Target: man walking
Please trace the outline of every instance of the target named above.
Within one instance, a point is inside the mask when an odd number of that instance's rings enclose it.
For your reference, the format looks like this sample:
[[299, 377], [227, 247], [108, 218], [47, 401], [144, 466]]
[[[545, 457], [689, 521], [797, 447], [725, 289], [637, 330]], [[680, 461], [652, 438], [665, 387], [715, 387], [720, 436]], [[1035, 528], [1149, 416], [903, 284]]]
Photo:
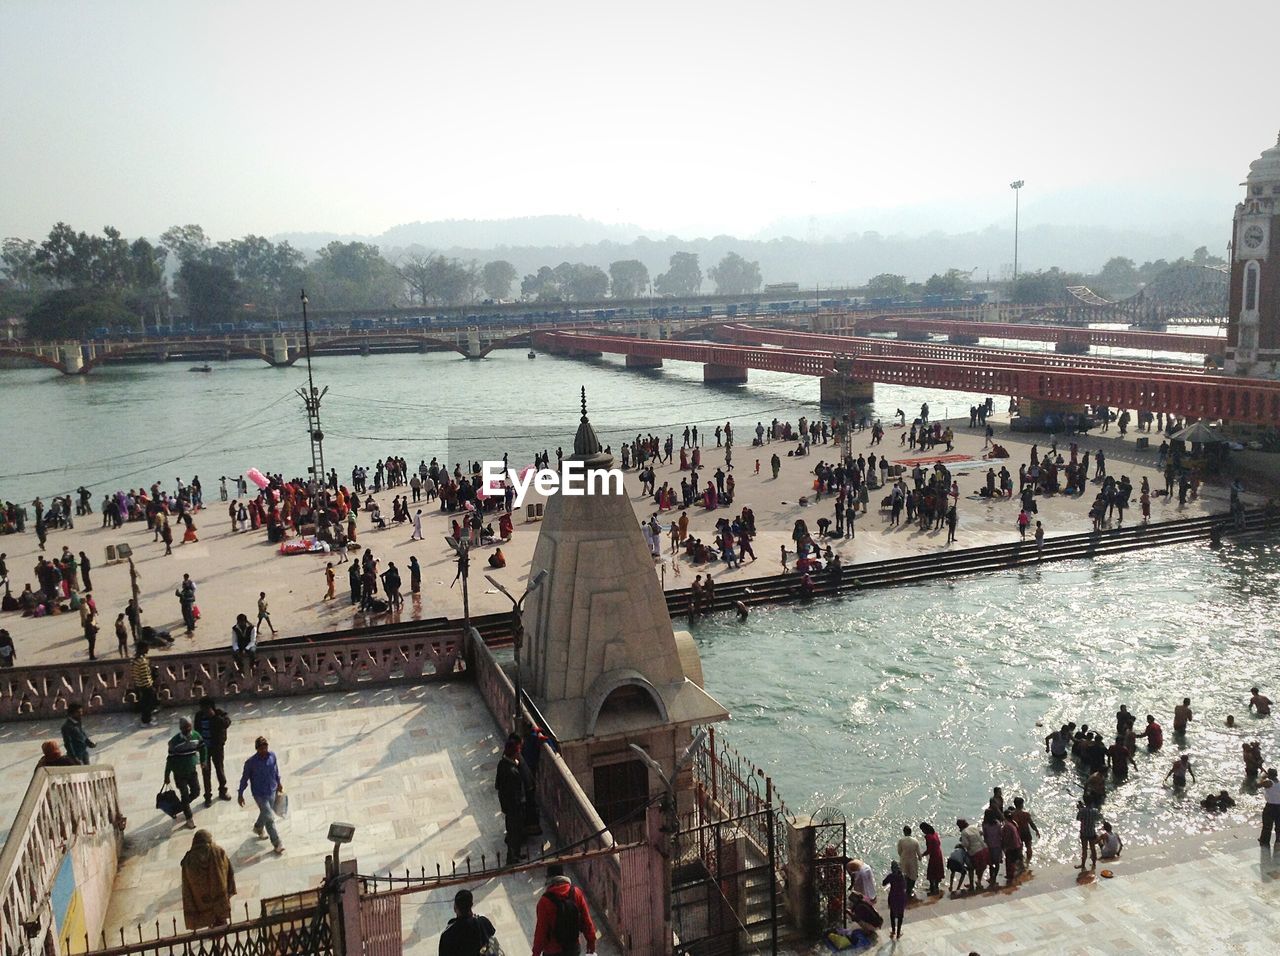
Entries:
[[82, 725], [82, 705], [78, 702], [73, 702], [68, 705], [67, 712], [67, 717], [62, 726], [61, 731], [66, 753], [75, 759], [78, 764], [87, 766], [90, 762], [89, 749], [97, 746], [88, 736]]
[[260, 631], [263, 622], [265, 621], [270, 629], [273, 637], [277, 635], [277, 630], [275, 629], [270, 617], [269, 607], [265, 592], [260, 592], [257, 606], [258, 608], [258, 616], [256, 625], [256, 629]]
[[247, 787], [260, 812], [252, 829], [259, 838], [269, 837], [277, 856], [285, 851], [275, 824], [274, 802], [277, 794], [284, 792], [276, 756], [270, 751], [268, 739], [260, 735], [255, 742], [255, 754], [245, 761], [238, 792], [238, 805], [245, 807], [244, 793]]
[[231, 720], [227, 714], [217, 706], [213, 699], [206, 697], [201, 699], [193, 720], [194, 728], [205, 743], [205, 754], [201, 764], [206, 808], [212, 804], [212, 775], [217, 774], [219, 800], [230, 800], [224, 766], [225, 743]]
[[585, 937], [587, 954], [595, 954], [597, 934], [584, 895], [564, 873], [561, 864], [548, 865], [546, 889], [535, 908], [537, 918], [531, 956], [558, 954], [577, 956], [582, 952], [579, 942], [579, 936]]
[[186, 829], [195, 829], [190, 803], [200, 796], [200, 785], [197, 769], [198, 764], [206, 758], [202, 738], [194, 729], [191, 721], [184, 717], [179, 720], [179, 732], [169, 740], [164, 782], [167, 786], [172, 776], [182, 802], [181, 808], [186, 820]]
[[242, 613], [237, 615], [236, 624], [232, 627], [233, 637], [231, 647], [236, 668], [240, 674], [244, 674], [243, 659], [247, 656], [251, 670], [256, 668], [256, 643], [257, 631], [255, 627], [249, 623], [247, 616]]
[[1273, 830], [1277, 831], [1277, 842], [1280, 843], [1280, 781], [1276, 767], [1267, 771], [1266, 776], [1260, 783], [1263, 788], [1264, 803], [1262, 819], [1262, 831], [1258, 842], [1265, 846], [1270, 846]]

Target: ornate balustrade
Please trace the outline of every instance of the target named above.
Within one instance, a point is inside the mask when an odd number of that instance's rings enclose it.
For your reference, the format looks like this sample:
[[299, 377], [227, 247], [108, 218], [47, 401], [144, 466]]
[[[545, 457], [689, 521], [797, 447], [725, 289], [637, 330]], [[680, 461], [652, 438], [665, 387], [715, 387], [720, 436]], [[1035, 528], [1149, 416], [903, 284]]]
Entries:
[[100, 843], [93, 849], [111, 858], [74, 875], [86, 933], [96, 934], [100, 929], [111, 887], [90, 885], [95, 877], [114, 880], [124, 821], [120, 813], [114, 768], [103, 766], [37, 768], [10, 830], [0, 860], [0, 951], [5, 954], [83, 951], [84, 939], [74, 939], [69, 947], [58, 941], [50, 951], [45, 943], [56, 928], [50, 892], [75, 843], [93, 838]]
[[[462, 634], [419, 636], [409, 634], [378, 640], [361, 639], [305, 645], [259, 645], [256, 666], [238, 669], [229, 651], [214, 651], [153, 655], [158, 699], [165, 704], [193, 704], [206, 695], [224, 699], [246, 699], [353, 690], [364, 687], [446, 678], [461, 670]], [[129, 660], [119, 660], [14, 668], [0, 672], [0, 719], [46, 719], [63, 716], [69, 702], [78, 701], [90, 712], [127, 711], [137, 704], [131, 682]]]

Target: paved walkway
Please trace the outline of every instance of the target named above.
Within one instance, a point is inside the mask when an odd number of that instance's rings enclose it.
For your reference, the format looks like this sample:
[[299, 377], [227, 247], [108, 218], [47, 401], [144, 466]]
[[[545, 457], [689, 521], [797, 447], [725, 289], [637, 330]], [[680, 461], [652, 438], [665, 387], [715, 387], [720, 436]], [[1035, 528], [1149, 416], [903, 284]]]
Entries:
[[[292, 811], [280, 830], [288, 852], [278, 857], [250, 831], [257, 811], [217, 800], [207, 809], [198, 801], [193, 809], [197, 826], [209, 829], [231, 858], [239, 888], [232, 909], [237, 918], [258, 915], [260, 898], [316, 888], [323, 875], [329, 823], [340, 821], [356, 824], [355, 841], [343, 850], [366, 874], [443, 869], [470, 856], [475, 865], [503, 849], [503, 825], [492, 780], [502, 744], [484, 703], [470, 684], [455, 682], [232, 705], [226, 764], [233, 794], [256, 735], [266, 735], [278, 756]], [[140, 922], [146, 927], [182, 928], [179, 862], [190, 846], [192, 833], [154, 809], [154, 797], [162, 782], [167, 738], [175, 732], [178, 713], [162, 709], [156, 726], [142, 727], [131, 714], [105, 715], [87, 720], [89, 733], [96, 740], [95, 763], [114, 765], [123, 810], [128, 819], [125, 851], [107, 918], [108, 939]], [[477, 910], [494, 921], [507, 952], [529, 951], [542, 882], [540, 874], [515, 876], [477, 887]], [[8, 832], [44, 739], [59, 738], [58, 723], [21, 723], [0, 725], [0, 835]], [[436, 953], [439, 933], [452, 915], [450, 906], [454, 890], [406, 898], [403, 916], [408, 953]]]
[[1238, 829], [1125, 852], [1120, 861], [1099, 864], [1097, 872], [1109, 867], [1115, 877], [1108, 879], [1059, 866], [1043, 867], [1017, 887], [908, 908], [901, 940], [888, 940], [887, 920], [875, 946], [859, 952], [900, 956], [950, 956], [954, 954], [1106, 954], [1270, 954], [1275, 952], [1275, 937], [1280, 928], [1280, 852], [1260, 847], [1253, 829]]
[[[114, 621], [130, 595], [128, 565], [103, 566], [106, 544], [129, 543], [135, 552], [146, 624], [173, 630], [176, 650], [226, 648], [237, 612], [255, 619], [258, 591], [267, 591], [274, 624], [284, 636], [360, 627], [388, 621], [461, 616], [461, 585], [453, 585], [456, 562], [443, 540], [451, 520], [436, 505], [422, 503], [425, 541], [413, 542], [409, 525], [373, 532], [361, 518], [358, 543], [399, 567], [408, 592], [408, 558], [415, 554], [423, 567], [423, 593], [396, 615], [365, 616], [350, 605], [345, 564], [337, 565], [337, 601], [323, 601], [325, 556], [280, 556], [263, 531], [234, 534], [216, 497], [196, 518], [200, 541], [175, 547], [170, 557], [141, 522], [128, 523], [119, 532], [101, 529], [98, 515], [81, 518], [72, 532], [51, 531], [45, 554], [58, 556], [65, 545], [97, 562], [91, 574], [102, 627], [98, 642], [98, 655], [115, 654]], [[759, 533], [753, 544], [758, 560], [729, 571], [722, 563], [694, 568], [685, 558], [673, 565], [669, 555], [658, 569], [667, 587], [688, 586], [695, 572], [711, 572], [719, 582], [777, 574], [781, 545], [793, 550], [790, 534], [796, 518], [804, 518], [812, 528], [819, 517], [832, 517], [832, 500], [799, 505], [801, 496], [812, 496], [812, 469], [820, 460], [835, 461], [839, 446], [819, 445], [801, 460], [785, 457], [790, 444], [775, 442], [755, 450], [749, 444], [754, 422], [736, 422], [740, 443], [734, 450], [736, 497], [732, 514], [749, 504], [756, 514]], [[969, 430], [966, 423], [957, 430], [955, 453], [968, 460], [952, 465], [960, 486], [958, 548], [1005, 543], [1016, 539], [1017, 499], [988, 502], [966, 498], [981, 486], [989, 463], [983, 462], [981, 430]], [[76, 614], [33, 619], [10, 613], [0, 617], [16, 641], [19, 665], [86, 660], [87, 650]], [[845, 564], [933, 552], [945, 548], [946, 533], [905, 526], [890, 530], [874, 504], [858, 522], [857, 539], [832, 542]], [[1156, 452], [1134, 449], [1133, 435], [1118, 441], [1114, 429], [1106, 435], [1086, 436], [1080, 447], [1092, 454], [1103, 445], [1112, 461], [1110, 474], [1129, 474], [1136, 488], [1146, 475], [1154, 488], [1164, 486], [1155, 469]], [[1049, 536], [1088, 531], [1093, 492], [1080, 497], [1041, 498], [1039, 515]], [[540, 525], [516, 518], [514, 539], [504, 547], [509, 566], [492, 574], [517, 594], [523, 589]], [[1227, 510], [1226, 487], [1204, 486], [1200, 499], [1182, 507], [1163, 498], [1153, 500], [1152, 519], [1161, 520]], [[0, 539], [17, 592], [28, 581], [37, 556], [35, 535], [29, 532]], [[510, 603], [485, 580], [487, 549], [473, 556], [470, 595], [473, 614], [510, 610]], [[198, 584], [197, 602], [203, 615], [193, 639], [184, 636], [175, 588], [188, 572]], [[891, 461], [913, 461], [899, 441], [902, 430], [890, 427], [882, 446], [870, 447], [870, 431], [854, 435], [853, 454], [888, 454]], [[1004, 462], [1015, 477], [1033, 442], [1046, 452], [1046, 436], [998, 435], [1013, 456]], [[731, 512], [689, 508], [691, 534], [710, 542], [716, 520]], [[639, 520], [653, 514], [652, 500], [641, 497], [635, 470], [625, 478]], [[725, 455], [713, 444], [703, 449], [702, 482], [710, 479]], [[678, 452], [673, 465], [658, 467], [658, 486], [666, 481], [679, 490]], [[777, 451], [783, 462], [779, 480], [769, 477], [769, 457]], [[391, 514], [391, 491], [376, 495], [385, 515]], [[754, 475], [755, 458], [761, 459], [761, 475]], [[661, 516], [666, 526], [679, 511]]]

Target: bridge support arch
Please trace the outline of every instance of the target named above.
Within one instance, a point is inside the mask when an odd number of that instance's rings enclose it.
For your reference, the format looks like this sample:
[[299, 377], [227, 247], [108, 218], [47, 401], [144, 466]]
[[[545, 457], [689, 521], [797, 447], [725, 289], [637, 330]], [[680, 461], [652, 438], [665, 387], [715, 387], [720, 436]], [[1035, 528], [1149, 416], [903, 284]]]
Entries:
[[820, 402], [841, 406], [869, 404], [874, 401], [874, 382], [857, 380], [849, 376], [836, 374], [831, 376], [825, 376], [820, 379]]
[[288, 340], [284, 334], [278, 334], [273, 336], [271, 342], [273, 363], [277, 365], [289, 365], [289, 351]]
[[663, 367], [663, 360], [659, 358], [628, 354], [625, 358], [625, 366], [628, 368], [650, 369]]
[[728, 366], [708, 363], [703, 366], [703, 377], [704, 383], [726, 384], [745, 384], [748, 380], [748, 371], [746, 367]]
[[77, 343], [61, 346], [59, 351], [63, 370], [66, 374], [82, 374], [85, 370], [85, 361], [80, 347]]

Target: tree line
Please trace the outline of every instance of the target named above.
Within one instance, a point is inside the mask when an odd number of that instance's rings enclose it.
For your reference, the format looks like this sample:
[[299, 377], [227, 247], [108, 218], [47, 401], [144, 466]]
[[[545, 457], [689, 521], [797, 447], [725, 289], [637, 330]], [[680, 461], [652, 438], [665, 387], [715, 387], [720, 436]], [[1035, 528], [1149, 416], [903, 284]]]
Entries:
[[342, 311], [420, 305], [424, 308], [471, 305], [483, 300], [508, 301], [518, 278], [521, 298], [546, 303], [638, 298], [647, 294], [689, 296], [698, 294], [708, 278], [719, 294], [751, 294], [763, 284], [759, 266], [730, 251], [704, 275], [697, 253], [673, 253], [667, 270], [651, 278], [647, 266], [632, 258], [613, 262], [608, 269], [567, 261], [522, 277], [510, 261], [461, 260], [413, 247], [390, 261], [374, 244], [333, 240], [309, 258], [286, 241], [275, 242], [257, 235], [214, 243], [199, 225], [172, 226], [154, 244], [145, 238], [126, 240], [115, 227], [105, 227], [101, 235], [88, 234], [60, 221], [42, 241], [7, 237], [0, 248], [0, 311], [24, 316], [31, 338], [81, 337], [99, 328], [138, 328], [179, 324], [203, 327], [246, 320], [264, 321], [294, 316], [301, 288], [317, 308]]
[[[1189, 266], [1216, 267], [1226, 265], [1226, 260], [1209, 254], [1206, 246], [1201, 246], [1194, 251], [1191, 258], [1181, 257], [1171, 262], [1163, 258], [1146, 262], [1139, 266], [1131, 259], [1119, 256], [1109, 259], [1097, 273], [1071, 272], [1056, 267], [1022, 273], [1006, 286], [1009, 300], [1021, 304], [1062, 302], [1067, 297], [1066, 288], [1074, 286], [1087, 286], [1097, 293], [1113, 300], [1121, 300], [1132, 296], [1167, 270]], [[974, 271], [951, 268], [942, 273], [935, 273], [923, 282], [909, 282], [904, 275], [884, 273], [871, 277], [866, 286], [868, 297], [919, 297], [923, 295], [940, 295], [952, 298], [964, 296], [979, 289], [989, 288], [990, 283], [978, 283], [973, 280]]]

